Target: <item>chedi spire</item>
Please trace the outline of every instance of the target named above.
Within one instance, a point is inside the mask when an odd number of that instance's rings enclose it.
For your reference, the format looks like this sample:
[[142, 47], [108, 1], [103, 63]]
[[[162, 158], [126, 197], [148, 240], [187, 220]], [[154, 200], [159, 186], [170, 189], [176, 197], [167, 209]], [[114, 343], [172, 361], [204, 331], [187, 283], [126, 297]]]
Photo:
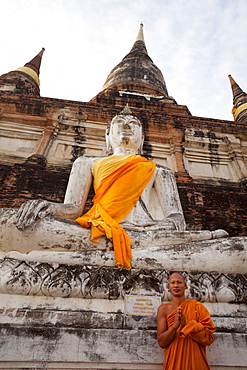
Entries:
[[130, 51], [114, 69], [109, 74], [103, 87], [104, 90], [115, 88], [115, 89], [128, 91], [134, 93], [147, 92], [156, 95], [169, 97], [164, 79], [164, 78], [161, 72], [149, 56], [145, 44], [143, 32], [143, 24], [141, 23], [136, 40], [133, 45]]
[[233, 95], [233, 105], [232, 112], [234, 117], [234, 121], [245, 122], [247, 122], [247, 94], [243, 91], [232, 77], [230, 74], [228, 77], [229, 77]]
[[43, 54], [45, 50], [43, 47], [42, 49], [30, 62], [26, 63], [24, 67], [29, 68], [30, 68], [35, 71], [38, 76], [39, 76], [40, 72], [40, 67]]
[[27, 63], [22, 67], [17, 68], [16, 70], [12, 71], [0, 76], [0, 91], [9, 94], [16, 94], [27, 95], [40, 96], [40, 91], [39, 87], [40, 83], [39, 77], [40, 71], [40, 67], [42, 59], [43, 54], [45, 49], [43, 48], [31, 61]]

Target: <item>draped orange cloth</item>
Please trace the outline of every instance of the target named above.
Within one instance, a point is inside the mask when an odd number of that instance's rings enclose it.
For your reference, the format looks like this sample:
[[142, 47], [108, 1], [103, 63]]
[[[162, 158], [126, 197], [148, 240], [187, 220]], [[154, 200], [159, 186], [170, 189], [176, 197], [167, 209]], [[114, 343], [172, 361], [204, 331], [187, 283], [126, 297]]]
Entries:
[[[131, 268], [130, 262], [132, 257], [131, 248], [131, 241], [127, 233], [119, 224], [136, 204], [143, 190], [150, 180], [154, 172], [155, 164], [144, 158], [138, 155], [125, 155], [123, 156], [114, 156], [106, 158], [102, 158], [96, 161], [94, 167], [97, 166], [97, 171], [93, 171], [95, 175], [94, 183], [96, 184], [95, 195], [93, 199], [94, 205], [87, 213], [76, 219], [79, 224], [87, 228], [91, 226], [91, 241], [99, 241], [100, 236], [104, 235], [108, 238], [112, 240], [114, 248], [116, 263], [119, 268]], [[97, 174], [99, 174], [100, 180], [98, 178]]]
[[[184, 315], [185, 315], [187, 323], [182, 330], [178, 327], [174, 339], [168, 347], [164, 349], [165, 360], [164, 365], [164, 370], [210, 370], [206, 356], [206, 346], [211, 345], [214, 341], [213, 333], [216, 329], [210, 317], [208, 310], [198, 301], [190, 299], [186, 299], [180, 306]], [[166, 317], [168, 329], [174, 322], [176, 311], [175, 309], [171, 314]]]

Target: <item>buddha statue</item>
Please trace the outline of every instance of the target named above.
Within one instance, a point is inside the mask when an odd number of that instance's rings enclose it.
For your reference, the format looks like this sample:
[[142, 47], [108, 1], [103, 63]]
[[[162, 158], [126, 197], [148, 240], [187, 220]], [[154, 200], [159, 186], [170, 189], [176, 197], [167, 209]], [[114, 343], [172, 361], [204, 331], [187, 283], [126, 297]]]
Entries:
[[[169, 168], [156, 164], [141, 156], [144, 139], [142, 124], [138, 118], [134, 116], [127, 105], [121, 113], [112, 119], [106, 132], [106, 142], [109, 156], [100, 158], [84, 157], [77, 158], [72, 167], [63, 205], [45, 200], [31, 200], [24, 203], [19, 210], [13, 210], [8, 217], [4, 209], [0, 213], [0, 219], [7, 218], [9, 231], [16, 241], [27, 240], [32, 233], [33, 247], [12, 245], [8, 247], [16, 250], [27, 252], [34, 249], [49, 249], [52, 242], [52, 250], [62, 250], [71, 249], [68, 245], [68, 240], [74, 239], [75, 245], [72, 249], [97, 249], [97, 244], [103, 235], [113, 243], [117, 266], [129, 268], [131, 259], [131, 233], [138, 239], [138, 234], [152, 233], [163, 240], [167, 235], [170, 242], [172, 235], [180, 235], [180, 239], [186, 235], [186, 226], [174, 175]], [[218, 231], [213, 235], [211, 231], [194, 234], [196, 240], [200, 239], [207, 239], [228, 235], [223, 231]], [[92, 182], [95, 192], [93, 207], [85, 214], [83, 213]], [[47, 246], [45, 240], [41, 240], [45, 233], [49, 241]], [[55, 221], [59, 224], [54, 229], [52, 225]], [[191, 232], [187, 231], [187, 237], [191, 237]], [[5, 241], [5, 247], [0, 247], [6, 250], [7, 241]]]

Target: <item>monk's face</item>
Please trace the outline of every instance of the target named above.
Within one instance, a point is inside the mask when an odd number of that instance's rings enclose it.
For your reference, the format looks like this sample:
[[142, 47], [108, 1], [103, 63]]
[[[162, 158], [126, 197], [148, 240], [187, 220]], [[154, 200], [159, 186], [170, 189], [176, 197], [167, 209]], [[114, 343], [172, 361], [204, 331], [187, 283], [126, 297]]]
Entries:
[[113, 150], [118, 147], [122, 147], [134, 149], [137, 152], [141, 146], [143, 139], [142, 126], [140, 121], [135, 117], [131, 115], [119, 115], [114, 117], [111, 123], [109, 134], [109, 140]]
[[185, 281], [183, 276], [177, 273], [175, 273], [171, 275], [169, 279], [168, 287], [174, 297], [180, 297], [184, 296], [185, 292], [185, 290], [187, 287], [187, 285]]

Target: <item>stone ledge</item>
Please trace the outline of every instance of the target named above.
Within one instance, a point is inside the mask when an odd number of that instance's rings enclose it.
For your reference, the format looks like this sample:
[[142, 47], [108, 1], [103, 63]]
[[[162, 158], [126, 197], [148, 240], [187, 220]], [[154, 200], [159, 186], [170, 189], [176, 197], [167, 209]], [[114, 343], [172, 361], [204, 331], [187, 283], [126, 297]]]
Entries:
[[[212, 240], [194, 241], [186, 243], [157, 246], [154, 242], [142, 248], [134, 248], [132, 251], [132, 267], [142, 269], [157, 269], [193, 271], [202, 271], [209, 272], [216, 271], [220, 273], [229, 273], [246, 274], [247, 237], [228, 237]], [[2, 249], [0, 244], [0, 258], [7, 258], [18, 259], [24, 261], [50, 263], [55, 263], [71, 265], [111, 266], [115, 266], [114, 252], [108, 248], [101, 250], [96, 248], [93, 250], [59, 251], [55, 251], [51, 249], [41, 250], [31, 250], [28, 252], [18, 251], [16, 247], [9, 248], [9, 251]], [[89, 232], [88, 229], [83, 231]]]
[[[57, 362], [15, 362], [11, 362], [0, 362], [0, 369], [6, 370], [19, 369], [24, 370], [39, 369], [66, 370], [82, 369], [89, 370], [95, 370], [104, 369], [111, 370], [109, 369], [116, 370], [162, 370], [163, 366], [160, 364], [134, 364], [133, 368], [133, 364], [125, 363], [102, 363], [98, 362], [94, 363], [88, 362], [63, 362], [65, 363]], [[221, 368], [218, 370], [233, 370], [228, 368]], [[213, 370], [215, 369], [211, 367]]]
[[[7, 370], [19, 369], [24, 370], [40, 369], [65, 370], [83, 369], [88, 370], [112, 369], [113, 370], [162, 370], [163, 368], [162, 364], [134, 364], [136, 365], [125, 363], [90, 363], [83, 363], [65, 362], [67, 363], [55, 362], [50, 363], [44, 362], [4, 362], [0, 364], [0, 369]], [[210, 365], [210, 370], [247, 370], [247, 366], [214, 366]]]
[[[18, 326], [20, 325], [32, 327], [49, 328], [69, 328], [73, 325], [73, 328], [96, 329], [107, 329], [109, 328], [117, 330], [144, 330], [148, 331], [152, 330], [156, 330], [157, 325], [156, 320], [156, 316], [141, 316], [127, 315], [122, 312], [110, 312], [106, 313], [89, 311], [65, 311], [60, 310], [36, 309], [32, 310], [18, 308], [20, 309], [0, 309], [0, 325], [7, 328], [10, 324], [11, 326], [15, 325]], [[217, 328], [217, 332], [226, 333], [246, 333], [247, 321], [247, 317], [219, 317], [211, 315], [213, 322]]]
[[[28, 311], [45, 309], [47, 311], [65, 311], [82, 312], [80, 311], [96, 312], [104, 314], [113, 313], [124, 313], [124, 299], [111, 300], [101, 299], [98, 298], [94, 299], [68, 298], [37, 296], [11, 295], [5, 294], [0, 294], [0, 309], [3, 313], [0, 319], [3, 324], [3, 318], [8, 316], [8, 312]], [[242, 303], [241, 304], [235, 303], [217, 303], [203, 302], [203, 303], [209, 311], [213, 317], [228, 318], [247, 318], [247, 305]], [[8, 318], [13, 321], [14, 315]], [[11, 322], [22, 325], [22, 322]], [[163, 303], [167, 303], [167, 301], [163, 301]]]
[[[136, 364], [143, 365], [152, 364], [161, 365], [163, 361], [163, 351], [158, 346], [156, 338], [156, 331], [136, 330], [127, 330], [85, 329], [77, 329], [71, 328], [67, 329], [55, 328], [47, 330], [46, 328], [8, 327], [10, 328], [0, 328], [0, 345], [1, 364], [8, 362], [41, 362], [50, 364], [55, 362], [66, 363], [88, 363], [97, 364], [98, 368], [103, 368], [101, 364], [113, 366], [118, 369], [114, 364], [121, 364], [132, 365], [129, 369], [136, 370]], [[209, 364], [217, 367], [242, 367], [246, 366], [246, 348], [245, 344], [246, 338], [245, 334], [215, 333], [216, 341], [207, 349]]]

